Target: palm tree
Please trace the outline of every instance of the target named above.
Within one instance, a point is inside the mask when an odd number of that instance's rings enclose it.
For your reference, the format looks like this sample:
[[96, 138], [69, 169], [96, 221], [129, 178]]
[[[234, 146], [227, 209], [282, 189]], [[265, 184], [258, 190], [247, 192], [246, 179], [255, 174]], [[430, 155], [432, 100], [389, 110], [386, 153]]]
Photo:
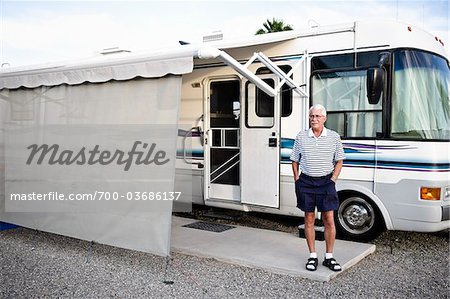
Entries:
[[275, 32], [279, 32], [284, 31], [293, 30], [292, 26], [290, 25], [285, 24], [282, 20], [279, 20], [274, 18], [271, 22], [268, 18], [267, 20], [263, 25], [265, 29], [261, 28], [255, 33], [256, 35], [270, 33]]

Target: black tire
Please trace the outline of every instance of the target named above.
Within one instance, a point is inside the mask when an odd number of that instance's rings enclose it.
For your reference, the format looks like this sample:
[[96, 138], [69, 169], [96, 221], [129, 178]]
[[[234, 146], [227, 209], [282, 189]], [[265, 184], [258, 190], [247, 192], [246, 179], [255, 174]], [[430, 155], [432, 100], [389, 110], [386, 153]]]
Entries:
[[340, 198], [340, 204], [338, 209], [335, 213], [335, 223], [337, 234], [339, 238], [357, 241], [369, 241], [375, 239], [385, 228], [384, 222], [380, 212], [374, 203], [362, 195], [356, 194], [347, 194]]

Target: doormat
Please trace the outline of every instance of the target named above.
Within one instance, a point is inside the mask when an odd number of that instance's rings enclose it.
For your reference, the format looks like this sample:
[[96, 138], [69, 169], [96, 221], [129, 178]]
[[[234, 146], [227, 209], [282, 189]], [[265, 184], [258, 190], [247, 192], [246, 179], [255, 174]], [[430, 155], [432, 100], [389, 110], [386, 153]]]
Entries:
[[221, 232], [231, 229], [235, 228], [234, 226], [226, 225], [222, 224], [210, 223], [202, 221], [201, 221], [196, 222], [188, 224], [182, 226], [185, 227], [197, 229], [220, 233]]

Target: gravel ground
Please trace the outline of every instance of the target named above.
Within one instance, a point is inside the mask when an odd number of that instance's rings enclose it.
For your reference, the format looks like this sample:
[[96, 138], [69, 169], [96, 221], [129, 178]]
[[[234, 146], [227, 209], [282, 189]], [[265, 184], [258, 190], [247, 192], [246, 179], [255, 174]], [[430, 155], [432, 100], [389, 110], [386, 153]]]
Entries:
[[[323, 283], [300, 278], [274, 274], [261, 270], [223, 263], [215, 260], [178, 254], [174, 254], [169, 258], [97, 244], [43, 232], [22, 228], [18, 228], [0, 232], [0, 298], [31, 298], [35, 297], [68, 298], [337, 298], [448, 298], [450, 293], [449, 274], [449, 232], [430, 234], [399, 232], [385, 232], [372, 242], [377, 246], [377, 251], [330, 282]], [[231, 220], [213, 220], [220, 222], [275, 229], [297, 234], [298, 219], [249, 214], [234, 213]], [[186, 216], [209, 220], [205, 215], [210, 211], [200, 210]]]

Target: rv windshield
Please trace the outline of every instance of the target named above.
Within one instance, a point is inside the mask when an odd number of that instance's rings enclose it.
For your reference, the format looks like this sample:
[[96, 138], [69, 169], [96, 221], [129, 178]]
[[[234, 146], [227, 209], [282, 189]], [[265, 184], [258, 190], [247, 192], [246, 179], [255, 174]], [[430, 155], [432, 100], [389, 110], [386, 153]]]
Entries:
[[450, 112], [449, 83], [450, 75], [448, 62], [443, 58], [432, 54], [414, 50], [399, 50], [394, 53], [394, 73], [393, 80], [391, 134], [395, 138], [446, 140], [450, 140]]

